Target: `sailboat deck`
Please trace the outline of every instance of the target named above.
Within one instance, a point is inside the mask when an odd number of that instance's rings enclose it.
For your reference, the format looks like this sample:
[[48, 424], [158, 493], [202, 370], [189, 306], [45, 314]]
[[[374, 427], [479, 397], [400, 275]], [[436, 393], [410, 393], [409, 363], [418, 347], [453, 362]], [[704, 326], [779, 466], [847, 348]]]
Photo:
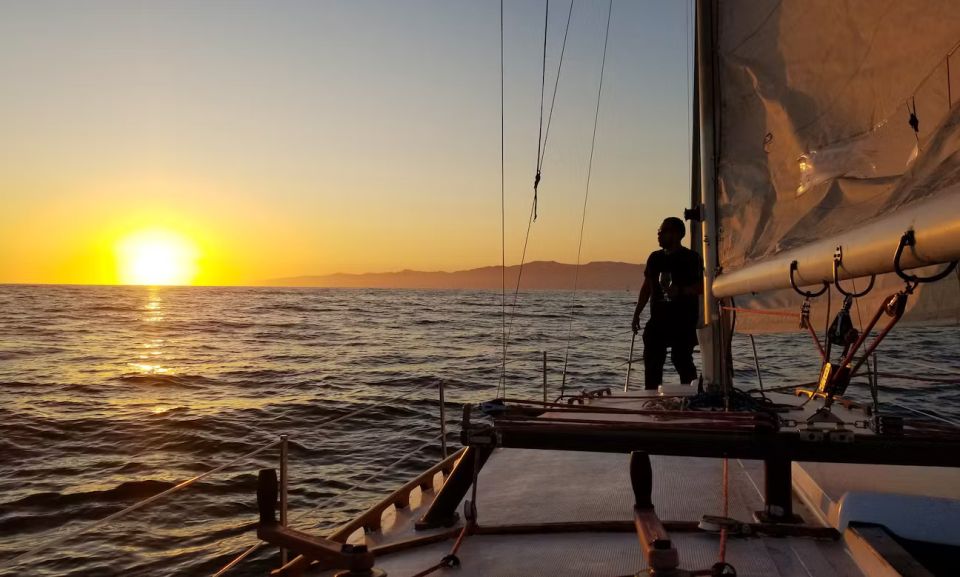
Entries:
[[[621, 453], [535, 449], [496, 448], [482, 468], [477, 483], [478, 526], [487, 530], [467, 536], [457, 554], [462, 564], [456, 571], [457, 576], [632, 575], [646, 568], [636, 534], [632, 530], [634, 496], [630, 485], [629, 456]], [[808, 537], [730, 537], [725, 558], [744, 576], [820, 577], [864, 575], [844, 549], [843, 541]], [[653, 469], [653, 500], [658, 517], [665, 522], [678, 521], [697, 522], [705, 515], [723, 514], [722, 459], [654, 455], [650, 457]], [[732, 458], [729, 462], [728, 516], [743, 522], [752, 522], [753, 513], [763, 509], [762, 462]], [[410, 577], [436, 564], [451, 551], [453, 536], [445, 540], [377, 555], [377, 566], [394, 577]], [[682, 567], [689, 570], [706, 569], [719, 559], [719, 535], [700, 531], [674, 531], [670, 536], [679, 552]], [[377, 548], [425, 535], [411, 527], [419, 511], [403, 511], [380, 532], [354, 536], [351, 542], [363, 541]], [[610, 523], [611, 529], [577, 532], [536, 531], [538, 524]], [[598, 406], [640, 406], [646, 401], [633, 392], [631, 398], [605, 397], [588, 401]], [[795, 498], [794, 509], [807, 522], [818, 526], [818, 518]], [[521, 524], [527, 527], [521, 534], [490, 534], [507, 531]], [[433, 497], [425, 494], [421, 511]], [[639, 419], [638, 415], [620, 415], [616, 418]], [[435, 576], [454, 570], [438, 569]], [[328, 571], [314, 574], [333, 575]]]
[[[632, 521], [633, 502], [626, 456], [619, 454], [515, 449], [496, 449], [482, 469], [477, 484], [478, 524], [483, 527], [503, 527], [520, 524]], [[632, 575], [646, 567], [635, 533], [594, 531], [577, 533], [539, 533], [508, 535], [468, 535], [457, 555], [463, 564], [455, 572], [461, 577], [484, 576], [598, 575], [603, 576]], [[729, 539], [726, 558], [742, 576], [788, 577], [862, 576], [840, 541], [799, 538], [750, 537]], [[722, 513], [721, 460], [673, 457], [653, 457], [655, 507], [663, 521], [698, 521], [704, 515]], [[760, 463], [730, 460], [729, 515], [747, 523], [762, 506]], [[379, 556], [376, 565], [392, 576], [409, 577], [433, 565], [450, 552], [453, 539]], [[684, 568], [699, 569], [709, 568], [718, 558], [719, 536], [711, 533], [679, 532], [671, 534]], [[411, 527], [416, 512], [406, 513], [382, 533], [365, 535], [368, 544], [381, 546], [418, 536]], [[797, 503], [799, 513], [806, 518], [806, 511]]]
[[[458, 554], [462, 564], [458, 569], [440, 569], [434, 575], [521, 577], [532, 577], [564, 575], [583, 575], [609, 577], [632, 575], [646, 568], [635, 535], [624, 533], [600, 533], [593, 532], [545, 535], [476, 535], [467, 538]], [[737, 568], [738, 575], [760, 577], [855, 577], [862, 575], [839, 542], [818, 542], [796, 539], [759, 538], [744, 540], [732, 540], [728, 543], [727, 560]], [[435, 564], [450, 551], [450, 542], [444, 542], [377, 558], [377, 566], [393, 577], [410, 577]], [[717, 537], [689, 534], [678, 534], [671, 537], [679, 550], [682, 566], [701, 569], [710, 567], [717, 559]]]
[[[477, 499], [481, 524], [498, 525], [622, 520], [632, 522], [634, 501], [628, 470], [629, 456], [620, 454], [518, 449], [497, 449], [481, 471], [478, 481]], [[652, 456], [654, 497], [657, 513], [662, 520], [698, 521], [703, 514], [722, 514], [722, 461], [718, 459], [693, 459], [680, 457]], [[733, 460], [730, 464], [730, 516], [746, 521], [750, 520], [754, 511], [763, 510], [763, 502], [759, 487], [763, 481], [759, 462]]]

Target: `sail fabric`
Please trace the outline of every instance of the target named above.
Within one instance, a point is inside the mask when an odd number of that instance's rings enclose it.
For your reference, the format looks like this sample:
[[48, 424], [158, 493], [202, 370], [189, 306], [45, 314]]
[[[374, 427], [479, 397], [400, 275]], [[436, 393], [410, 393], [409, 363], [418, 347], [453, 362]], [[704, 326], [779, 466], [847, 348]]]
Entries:
[[[722, 232], [720, 262], [724, 269], [737, 268], [752, 261], [828, 236], [894, 210], [919, 191], [901, 191], [896, 203], [890, 198], [901, 178], [918, 155], [918, 142], [908, 122], [914, 101], [919, 121], [919, 148], [933, 137], [955, 102], [960, 100], [960, 55], [951, 62], [946, 57], [960, 39], [960, 6], [953, 0], [730, 0], [719, 2], [719, 201]], [[948, 85], [948, 69], [952, 64], [950, 78], [956, 90]]]
[[[830, 237], [890, 213], [907, 204], [936, 195], [960, 193], [960, 53], [952, 54], [960, 41], [960, 5], [954, 0], [720, 0], [717, 5], [717, 200], [719, 224], [719, 265], [728, 272], [812, 241]], [[782, 294], [751, 296], [760, 305], [795, 307], [800, 300]], [[958, 280], [951, 278], [952, 292], [936, 296], [938, 306], [955, 312]], [[873, 299], [901, 284], [895, 277], [880, 277]], [[911, 113], [916, 114], [918, 133], [910, 125]]]

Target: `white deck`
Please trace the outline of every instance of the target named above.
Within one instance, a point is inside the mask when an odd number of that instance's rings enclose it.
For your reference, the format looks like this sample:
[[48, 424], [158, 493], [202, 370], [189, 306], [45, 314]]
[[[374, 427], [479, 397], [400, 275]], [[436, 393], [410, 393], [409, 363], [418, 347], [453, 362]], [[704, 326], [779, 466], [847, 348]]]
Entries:
[[[501, 448], [494, 451], [479, 475], [477, 490], [478, 523], [482, 527], [543, 523], [632, 521], [633, 496], [629, 476], [629, 457], [623, 454]], [[468, 536], [458, 554], [463, 566], [457, 569], [440, 569], [432, 575], [485, 576], [595, 575], [609, 577], [632, 575], [646, 568], [636, 534], [628, 532], [590, 532]], [[806, 538], [738, 537], [729, 539], [726, 558], [742, 576], [771, 577], [864, 576], [841, 541]], [[722, 514], [722, 461], [718, 459], [652, 456], [655, 508], [662, 521], [699, 521], [702, 516]], [[793, 510], [809, 524], [823, 526], [831, 520], [819, 506], [836, 502], [852, 487], [865, 487], [882, 481], [875, 475], [895, 475], [890, 467], [870, 471], [871, 479], [863, 473], [865, 466], [845, 466], [853, 470], [825, 468], [804, 464], [798, 475], [807, 491], [819, 490], [819, 500], [803, 496], [819, 510], [813, 511], [796, 498]], [[729, 516], [744, 522], [752, 521], [753, 513], [763, 509], [763, 474], [760, 462], [729, 460]], [[452, 547], [454, 539], [378, 556], [377, 565], [393, 577], [409, 577], [437, 563]], [[676, 532], [670, 535], [680, 555], [682, 569], [706, 569], [718, 560], [719, 538], [716, 534]], [[412, 522], [423, 513], [423, 509], [401, 512], [382, 531], [364, 536], [370, 546], [392, 543], [424, 535], [413, 531]], [[954, 470], [934, 471], [944, 497], [960, 498], [960, 483], [953, 483]], [[627, 399], [614, 396], [589, 401], [595, 405], [642, 408], [645, 399]], [[905, 477], [888, 485], [891, 489], [920, 492], [913, 478]], [[604, 415], [597, 418], [639, 418], [635, 415]], [[424, 505], [433, 498], [427, 494]]]
[[[496, 449], [482, 470], [477, 487], [478, 523], [483, 526], [576, 521], [632, 521], [633, 496], [630, 486], [627, 456], [616, 454], [508, 449]], [[463, 564], [458, 570], [444, 569], [434, 575], [525, 577], [561, 575], [597, 575], [607, 577], [631, 575], [645, 568], [637, 537], [632, 533], [583, 533], [515, 535], [475, 535], [467, 537], [458, 555]], [[739, 575], [761, 577], [793, 577], [862, 576], [840, 541], [821, 541], [803, 538], [730, 538], [726, 559], [736, 567]], [[654, 456], [654, 503], [659, 516], [666, 521], [698, 521], [703, 514], [721, 514], [721, 460]], [[759, 463], [730, 460], [730, 515], [749, 523], [753, 512], [762, 508], [762, 496], [758, 487], [762, 479]], [[378, 557], [377, 566], [396, 577], [409, 577], [438, 562], [450, 549], [454, 541], [447, 541]], [[670, 535], [680, 553], [683, 568], [704, 570], [718, 560], [719, 536], [700, 533], [677, 533]], [[385, 544], [416, 536], [409, 524], [423, 509], [401, 513], [397, 523], [376, 534], [367, 535], [369, 544]], [[800, 515], [809, 514], [798, 505]]]

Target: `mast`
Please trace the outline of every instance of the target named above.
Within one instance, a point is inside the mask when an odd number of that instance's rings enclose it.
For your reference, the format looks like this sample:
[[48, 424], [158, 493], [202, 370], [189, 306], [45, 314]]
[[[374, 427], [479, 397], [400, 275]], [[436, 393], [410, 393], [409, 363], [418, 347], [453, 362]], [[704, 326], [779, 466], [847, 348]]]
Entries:
[[716, 193], [716, 135], [715, 46], [714, 30], [715, 14], [713, 0], [696, 0], [696, 34], [695, 89], [697, 105], [697, 137], [699, 143], [696, 162], [699, 166], [700, 202], [700, 250], [704, 263], [703, 327], [700, 331], [704, 381], [709, 385], [725, 385], [724, 352], [720, 311], [713, 293], [713, 286], [718, 264]]

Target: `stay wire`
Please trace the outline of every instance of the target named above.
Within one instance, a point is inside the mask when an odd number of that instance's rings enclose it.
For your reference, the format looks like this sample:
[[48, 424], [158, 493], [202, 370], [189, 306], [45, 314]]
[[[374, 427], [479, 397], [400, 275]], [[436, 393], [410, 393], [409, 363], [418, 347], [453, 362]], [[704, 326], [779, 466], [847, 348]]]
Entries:
[[543, 140], [542, 149], [539, 155], [537, 164], [538, 172], [541, 170], [544, 162], [555, 105], [565, 52], [565, 48], [572, 17], [572, 12], [575, 0], [571, 0], [569, 8], [562, 42], [557, 71], [554, 84], [550, 107], [548, 112], [547, 119], [546, 128], [543, 135]]
[[503, 352], [504, 360], [503, 369], [501, 373], [497, 391], [497, 397], [501, 396], [501, 388], [503, 393], [502, 396], [506, 396], [505, 387], [505, 378], [507, 350], [513, 324], [516, 317], [516, 309], [525, 260], [532, 224], [535, 219], [536, 200], [535, 197], [532, 203], [522, 250], [516, 284], [510, 309], [510, 316], [505, 331], [504, 348]]
[[613, 0], [609, 0], [608, 7], [608, 14], [605, 31], [600, 74], [593, 127], [591, 144], [583, 205], [582, 209], [573, 289], [570, 307], [568, 329], [565, 348], [561, 387], [561, 398], [565, 388], [573, 321], [578, 285], [584, 227], [589, 196], [599, 116], [608, 43]]
[[[695, 0], [688, 0], [685, 4], [684, 39], [685, 77], [684, 81], [685, 89], [685, 102], [692, 111], [693, 105], [691, 91], [691, 80], [693, 72], [693, 62], [690, 56], [690, 47], [693, 41], [691, 32], [692, 24], [691, 26], [692, 2]], [[684, 114], [686, 122], [686, 150], [687, 166], [692, 166], [693, 160], [693, 137], [691, 124], [692, 120], [692, 113]], [[693, 181], [692, 170], [688, 175], [688, 190], [693, 188]]]
[[504, 87], [504, 27], [503, 0], [501, 0], [499, 13], [500, 66], [500, 174], [501, 208], [501, 322], [502, 336], [501, 341], [502, 354], [501, 383], [504, 383], [507, 357], [506, 304], [506, 277], [505, 246], [505, 138]]
[[536, 158], [536, 171], [534, 180], [533, 215], [534, 222], [537, 216], [537, 198], [538, 186], [541, 179], [541, 169], [540, 160], [543, 143], [543, 115], [544, 111], [545, 81], [547, 46], [549, 15], [549, 0], [545, 1], [545, 10], [542, 57], [541, 86], [539, 118], [538, 137], [538, 148]]
[[[499, 396], [502, 388], [505, 396], [505, 376], [507, 351], [509, 340], [516, 314], [516, 308], [525, 262], [525, 258], [532, 228], [532, 223], [536, 221], [537, 211], [537, 188], [540, 178], [540, 172], [544, 161], [555, 104], [564, 57], [566, 43], [571, 22], [574, 0], [571, 0], [564, 32], [550, 107], [547, 116], [546, 129], [542, 131], [542, 137], [538, 143], [537, 175], [534, 184], [534, 194], [525, 234], [517, 278], [512, 303], [510, 308], [511, 312], [509, 321], [506, 326], [503, 350], [504, 362], [498, 384], [497, 395]], [[544, 69], [546, 61], [546, 47], [547, 25], [545, 21], [544, 44]], [[545, 83], [542, 80], [541, 93], [541, 128], [542, 126], [543, 100], [543, 87]]]

